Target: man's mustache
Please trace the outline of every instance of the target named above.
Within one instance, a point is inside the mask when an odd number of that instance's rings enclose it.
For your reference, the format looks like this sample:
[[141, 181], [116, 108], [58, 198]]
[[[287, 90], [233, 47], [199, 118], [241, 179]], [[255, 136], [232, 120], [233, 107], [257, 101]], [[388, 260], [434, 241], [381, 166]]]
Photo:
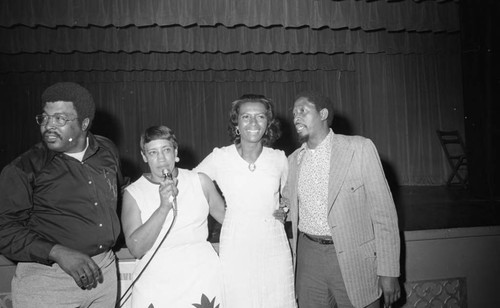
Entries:
[[60, 139], [62, 139], [61, 136], [58, 132], [54, 131], [47, 131], [43, 133], [43, 137], [45, 138], [49, 136], [47, 135], [54, 135]]

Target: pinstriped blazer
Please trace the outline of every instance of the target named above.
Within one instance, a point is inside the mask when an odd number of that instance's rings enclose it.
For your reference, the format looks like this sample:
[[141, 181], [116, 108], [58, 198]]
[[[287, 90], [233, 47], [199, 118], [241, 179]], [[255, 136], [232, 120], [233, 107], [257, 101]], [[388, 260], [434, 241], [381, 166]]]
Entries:
[[[400, 273], [399, 263], [400, 249], [400, 242], [396, 211], [393, 199], [383, 171], [380, 159], [376, 149], [372, 141], [363, 137], [334, 134], [331, 151], [328, 202], [328, 221], [342, 274], [350, 300], [355, 307], [363, 307], [373, 302], [382, 294], [378, 287], [378, 276], [398, 277]], [[289, 171], [288, 178], [284, 191], [284, 197], [288, 199], [293, 233], [292, 248], [295, 256], [297, 240], [297, 227], [299, 218], [297, 188], [301, 154], [305, 149], [301, 147], [289, 156]]]

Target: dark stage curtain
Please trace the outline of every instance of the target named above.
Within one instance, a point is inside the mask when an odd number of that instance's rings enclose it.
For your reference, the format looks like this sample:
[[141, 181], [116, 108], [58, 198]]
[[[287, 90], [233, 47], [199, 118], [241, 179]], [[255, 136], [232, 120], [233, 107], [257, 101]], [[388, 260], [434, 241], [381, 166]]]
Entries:
[[40, 94], [49, 85], [58, 81], [74, 81], [83, 84], [94, 94], [98, 111], [93, 130], [114, 140], [120, 149], [126, 175], [136, 178], [144, 167], [139, 153], [138, 140], [142, 129], [154, 124], [164, 124], [176, 130], [181, 146], [181, 166], [191, 168], [215, 147], [229, 144], [226, 129], [230, 102], [245, 93], [261, 93], [273, 99], [285, 133], [276, 146], [290, 153], [297, 145], [291, 120], [291, 110], [295, 93], [304, 89], [320, 90], [332, 99], [335, 105], [334, 132], [363, 135], [372, 139], [379, 150], [388, 177], [399, 185], [435, 185], [444, 183], [449, 170], [434, 129], [457, 129], [463, 132], [463, 118], [458, 1], [430, 1], [299, 0], [267, 1], [261, 0], [117, 1], [0, 1], [0, 110], [5, 117], [0, 134], [0, 166], [4, 165], [39, 139], [34, 117], [40, 110]]
[[335, 29], [344, 28], [362, 28], [366, 30], [383, 29], [394, 31], [401, 30], [418, 31], [458, 29], [457, 5], [440, 5], [451, 1], [445, 0], [378, 1], [368, 0], [342, 1], [298, 0], [278, 0], [274, 1], [262, 0], [189, 0], [177, 1], [155, 0], [55, 0], [49, 1], [27, 0], [7, 0], [0, 3], [0, 25], [6, 27], [18, 25], [54, 27], [85, 27], [90, 25], [124, 27], [133, 25], [141, 27], [155, 25], [162, 26], [179, 25], [185, 27], [196, 25], [201, 26], [213, 26], [220, 24], [230, 27], [240, 25], [248, 27], [306, 27], [314, 29], [326, 27]]

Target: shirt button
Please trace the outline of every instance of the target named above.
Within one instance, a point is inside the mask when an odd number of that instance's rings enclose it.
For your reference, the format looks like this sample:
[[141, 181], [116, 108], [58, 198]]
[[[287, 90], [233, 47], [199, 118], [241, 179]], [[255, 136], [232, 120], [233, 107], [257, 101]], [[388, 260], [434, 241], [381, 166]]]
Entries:
[[89, 181], [88, 184], [92, 184], [92, 181]]
[[99, 228], [100, 227], [104, 226], [101, 224], [103, 223], [99, 224]]
[[104, 247], [101, 245], [99, 245], [99, 249], [102, 249]]
[[98, 204], [98, 202], [95, 202], [94, 205], [97, 206]]

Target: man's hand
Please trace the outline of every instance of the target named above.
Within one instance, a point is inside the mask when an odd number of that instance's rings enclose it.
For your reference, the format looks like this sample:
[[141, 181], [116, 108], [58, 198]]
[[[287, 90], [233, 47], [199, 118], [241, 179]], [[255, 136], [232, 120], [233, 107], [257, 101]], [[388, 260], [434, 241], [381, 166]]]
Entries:
[[280, 205], [278, 209], [274, 211], [273, 216], [278, 220], [284, 224], [286, 220], [289, 209], [286, 201], [283, 197], [280, 201]]
[[379, 286], [382, 290], [384, 298], [384, 307], [389, 307], [400, 298], [401, 294], [400, 286], [398, 281], [398, 277], [379, 276]]
[[49, 258], [54, 261], [68, 274], [72, 277], [80, 288], [89, 290], [96, 287], [98, 283], [102, 283], [103, 279], [101, 270], [93, 260], [87, 255], [75, 250], [59, 245], [55, 245], [51, 250], [49, 254]]

